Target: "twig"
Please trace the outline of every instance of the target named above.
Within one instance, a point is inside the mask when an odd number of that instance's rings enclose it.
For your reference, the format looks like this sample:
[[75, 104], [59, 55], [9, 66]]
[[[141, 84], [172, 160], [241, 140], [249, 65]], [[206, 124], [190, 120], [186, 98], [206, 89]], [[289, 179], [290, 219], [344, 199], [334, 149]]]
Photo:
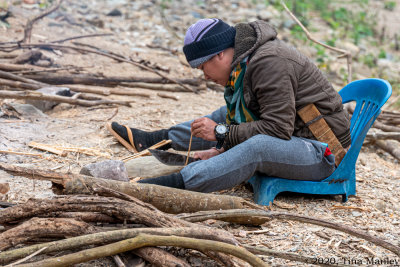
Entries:
[[348, 83], [350, 83], [352, 79], [352, 66], [351, 68], [352, 62], [352, 56], [350, 52], [345, 50], [330, 46], [321, 42], [320, 42], [313, 37], [306, 28], [288, 8], [283, 0], [281, 0], [281, 3], [285, 9], [293, 19], [303, 30], [305, 32], [308, 39], [328, 49], [329, 49], [342, 54], [338, 57], [347, 57], [348, 77]]
[[4, 266], [5, 267], [11, 267], [17, 265], [26, 261], [35, 256], [39, 254], [46, 249], [48, 248], [46, 247], [44, 247], [42, 248], [28, 256], [22, 259], [8, 265]]
[[106, 33], [102, 34], [95, 34], [83, 35], [67, 38], [59, 40], [49, 42], [52, 43], [62, 43], [66, 41], [78, 39], [85, 38], [98, 37], [105, 36], [109, 36], [114, 35], [111, 33]]
[[126, 266], [122, 260], [118, 255], [114, 255], [113, 257], [114, 261], [117, 265], [119, 267], [126, 267]]
[[400, 256], [400, 247], [397, 246], [381, 239], [370, 235], [366, 233], [348, 226], [320, 219], [304, 216], [294, 214], [274, 212], [269, 212], [261, 210], [243, 210], [234, 209], [232, 210], [210, 211], [198, 212], [191, 214], [184, 214], [177, 217], [184, 219], [191, 222], [197, 222], [206, 220], [211, 219], [224, 219], [233, 217], [237, 218], [240, 217], [253, 217], [255, 216], [283, 220], [292, 220], [300, 222], [313, 224], [341, 231], [346, 233], [366, 240], [377, 245], [387, 249]]
[[118, 106], [113, 113], [112, 116], [111, 116], [106, 120], [108, 121], [112, 120], [118, 113], [119, 109], [118, 110]]
[[30, 42], [32, 28], [34, 23], [40, 19], [48, 15], [58, 9], [63, 0], [58, 0], [52, 7], [46, 10], [42, 13], [34, 17], [28, 21], [26, 27], [25, 25], [24, 35], [23, 39], [19, 42], [24, 43], [25, 43], [29, 40]]
[[21, 267], [36, 266], [46, 267], [67, 266], [103, 257], [117, 254], [141, 247], [154, 246], [174, 246], [195, 249], [203, 252], [210, 251], [217, 251], [235, 256], [247, 262], [256, 267], [262, 267], [269, 266], [260, 259], [243, 248], [228, 244], [216, 241], [204, 240], [184, 237], [170, 236], [160, 236], [144, 234], [139, 234], [137, 237], [106, 245], [59, 257], [52, 258], [37, 262], [31, 263], [28, 265], [21, 265]]

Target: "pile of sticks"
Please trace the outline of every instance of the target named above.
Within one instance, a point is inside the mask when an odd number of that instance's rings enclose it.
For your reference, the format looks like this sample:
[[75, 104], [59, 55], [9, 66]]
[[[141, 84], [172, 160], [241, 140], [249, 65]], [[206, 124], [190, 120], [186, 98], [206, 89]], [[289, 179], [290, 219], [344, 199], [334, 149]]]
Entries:
[[259, 246], [250, 246], [241, 242], [228, 230], [201, 223], [210, 219], [249, 225], [260, 225], [270, 220], [290, 220], [317, 225], [337, 230], [366, 240], [390, 251], [400, 257], [400, 247], [362, 231], [346, 226], [319, 219], [293, 214], [268, 211], [241, 198], [228, 196], [199, 193], [147, 184], [136, 184], [113, 181], [80, 175], [65, 174], [46, 170], [34, 170], [0, 163], [0, 169], [15, 175], [36, 179], [53, 181], [54, 191], [61, 194], [52, 199], [31, 199], [25, 203], [0, 209], [0, 241], [0, 265], [12, 263], [13, 266], [66, 266], [111, 256], [119, 266], [124, 266], [124, 259], [127, 252], [136, 254], [156, 266], [190, 266], [188, 262], [158, 246], [167, 246], [187, 248], [186, 254], [190, 255], [194, 249], [222, 265], [233, 266], [269, 266], [258, 255], [266, 255], [306, 263], [314, 262], [311, 257], [291, 253], [276, 251]]

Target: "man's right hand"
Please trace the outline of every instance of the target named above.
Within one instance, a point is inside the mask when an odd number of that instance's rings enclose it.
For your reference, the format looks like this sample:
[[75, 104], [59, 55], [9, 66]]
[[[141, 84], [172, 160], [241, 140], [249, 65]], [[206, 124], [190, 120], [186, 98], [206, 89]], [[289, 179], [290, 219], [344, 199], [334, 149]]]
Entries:
[[214, 147], [212, 148], [207, 150], [199, 151], [195, 152], [194, 157], [196, 159], [206, 160], [213, 157], [218, 155], [224, 152], [222, 147], [220, 150], [219, 150]]

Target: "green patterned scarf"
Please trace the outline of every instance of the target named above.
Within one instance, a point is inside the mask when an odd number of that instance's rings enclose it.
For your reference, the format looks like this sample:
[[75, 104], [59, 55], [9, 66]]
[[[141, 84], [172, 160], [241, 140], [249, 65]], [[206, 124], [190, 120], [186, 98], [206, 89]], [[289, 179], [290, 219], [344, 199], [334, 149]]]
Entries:
[[246, 58], [238, 64], [233, 70], [230, 75], [228, 83], [225, 87], [224, 96], [226, 102], [227, 110], [227, 116], [226, 120], [227, 124], [239, 124], [245, 122], [249, 122], [258, 120], [258, 118], [246, 107], [243, 94], [243, 79], [246, 71], [247, 65], [247, 58]]

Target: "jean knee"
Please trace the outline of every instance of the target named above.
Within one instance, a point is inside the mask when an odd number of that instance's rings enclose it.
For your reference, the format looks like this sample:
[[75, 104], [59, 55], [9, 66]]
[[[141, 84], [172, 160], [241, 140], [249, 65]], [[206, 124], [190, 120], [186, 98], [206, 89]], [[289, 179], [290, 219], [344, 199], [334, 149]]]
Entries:
[[277, 138], [267, 135], [262, 134], [258, 134], [250, 138], [246, 141], [248, 144], [248, 149], [250, 153], [254, 156], [262, 155], [267, 151], [269, 147], [272, 147], [268, 144], [270, 144], [277, 141]]

